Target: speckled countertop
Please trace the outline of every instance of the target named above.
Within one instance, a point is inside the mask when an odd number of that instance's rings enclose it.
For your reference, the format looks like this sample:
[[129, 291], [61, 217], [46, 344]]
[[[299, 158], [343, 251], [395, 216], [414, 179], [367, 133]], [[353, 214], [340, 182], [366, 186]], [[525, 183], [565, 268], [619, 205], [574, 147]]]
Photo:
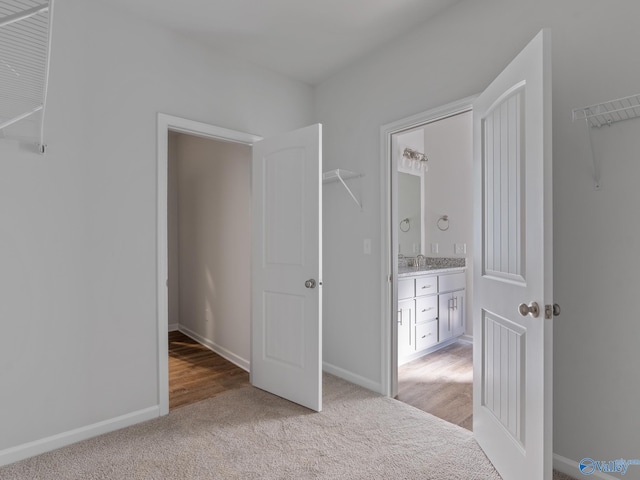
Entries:
[[462, 272], [466, 267], [466, 258], [432, 257], [426, 257], [426, 266], [421, 266], [417, 268], [414, 266], [398, 266], [398, 277], [407, 277], [426, 274], [434, 274], [456, 272]]

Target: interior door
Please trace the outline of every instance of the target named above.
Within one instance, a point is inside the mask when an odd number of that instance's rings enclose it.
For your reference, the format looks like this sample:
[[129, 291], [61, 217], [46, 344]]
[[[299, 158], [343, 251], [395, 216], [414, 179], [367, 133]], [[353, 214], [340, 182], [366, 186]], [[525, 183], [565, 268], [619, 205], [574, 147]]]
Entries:
[[550, 32], [543, 29], [474, 102], [475, 226], [474, 290], [473, 314], [474, 350], [473, 428], [476, 439], [505, 480], [550, 480], [552, 475], [552, 320], [546, 305], [552, 305], [552, 174]]
[[322, 409], [322, 385], [321, 288], [322, 284], [321, 229], [322, 210], [321, 139], [321, 125], [314, 125], [293, 132], [259, 141], [253, 147], [252, 180], [252, 239], [252, 288], [251, 383], [255, 386], [317, 411]]

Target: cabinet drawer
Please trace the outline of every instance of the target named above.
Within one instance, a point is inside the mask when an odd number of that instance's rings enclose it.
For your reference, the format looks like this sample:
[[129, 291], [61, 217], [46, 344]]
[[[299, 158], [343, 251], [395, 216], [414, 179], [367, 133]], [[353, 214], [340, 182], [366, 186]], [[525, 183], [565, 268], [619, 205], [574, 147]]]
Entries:
[[415, 297], [415, 288], [414, 290], [415, 283], [413, 278], [408, 279], [400, 279], [398, 282], [398, 300]]
[[438, 298], [435, 294], [434, 296], [424, 297], [420, 297], [416, 299], [416, 323], [422, 323], [438, 318]]
[[416, 351], [422, 350], [431, 346], [438, 342], [438, 320], [416, 325], [415, 329], [416, 335]]
[[438, 292], [438, 276], [428, 276], [426, 277], [419, 277], [415, 279], [416, 285], [415, 284], [416, 291], [415, 295], [418, 296], [433, 294]]
[[439, 292], [448, 292], [463, 289], [465, 289], [466, 285], [466, 277], [465, 273], [456, 273], [452, 274], [445, 274], [439, 276]]

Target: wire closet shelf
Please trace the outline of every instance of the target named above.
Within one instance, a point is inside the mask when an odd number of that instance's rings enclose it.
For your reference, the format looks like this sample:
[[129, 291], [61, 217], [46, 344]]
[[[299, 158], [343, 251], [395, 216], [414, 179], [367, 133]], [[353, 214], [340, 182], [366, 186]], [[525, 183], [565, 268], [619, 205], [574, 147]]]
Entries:
[[15, 138], [36, 138], [39, 152], [44, 153], [45, 148], [44, 137], [44, 118], [48, 86], [53, 0], [0, 0], [0, 137]]
[[640, 117], [640, 94], [636, 94], [630, 96], [596, 104], [581, 108], [573, 109], [572, 114], [573, 122], [577, 121], [584, 120], [588, 133], [589, 142], [594, 171], [594, 177], [595, 187], [598, 191], [601, 187], [601, 182], [600, 163], [594, 153], [593, 140], [591, 132], [592, 128], [599, 128], [603, 126], [610, 126], [614, 123], [635, 118]]
[[588, 122], [590, 127], [600, 127], [604, 125], [610, 125], [616, 122], [626, 120], [640, 116], [640, 94], [634, 95], [573, 110], [573, 121], [584, 120]]

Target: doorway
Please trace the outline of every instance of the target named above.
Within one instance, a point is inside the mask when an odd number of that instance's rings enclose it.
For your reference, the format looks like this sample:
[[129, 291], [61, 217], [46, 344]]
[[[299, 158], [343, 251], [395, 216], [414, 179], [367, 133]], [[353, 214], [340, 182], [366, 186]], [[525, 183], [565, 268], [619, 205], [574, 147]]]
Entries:
[[[180, 133], [202, 138], [234, 143], [249, 147], [262, 138], [252, 135], [160, 113], [158, 114], [157, 129], [157, 186], [157, 263], [158, 269], [157, 280], [158, 321], [157, 325], [158, 371], [158, 395], [160, 415], [166, 415], [169, 411], [169, 375], [168, 362], [169, 290], [168, 286], [169, 282], [169, 234], [168, 215], [169, 209], [169, 136], [171, 132]], [[206, 314], [206, 303], [204, 309]]]
[[170, 408], [181, 406], [213, 396], [227, 390], [249, 385], [250, 330], [251, 304], [246, 301], [251, 287], [250, 264], [251, 234], [251, 146], [170, 131], [168, 139], [168, 268], [169, 388]]
[[[313, 125], [265, 139], [252, 135], [160, 113], [157, 120], [157, 283], [158, 409], [161, 416], [169, 413], [168, 372], [168, 295], [169, 272], [168, 249], [168, 139], [170, 131], [249, 146], [252, 150], [251, 184], [251, 251], [246, 253], [251, 265], [251, 286], [243, 302], [251, 304], [250, 379], [252, 385], [317, 411], [321, 411], [322, 389], [321, 287], [322, 283], [322, 225], [321, 124]], [[288, 371], [287, 377], [277, 373], [282, 367]], [[278, 275], [273, 274], [278, 265], [282, 267]], [[292, 308], [283, 308], [283, 298]]]
[[387, 363], [390, 396], [468, 429], [472, 428], [472, 374], [472, 322], [468, 305], [472, 295], [473, 212], [472, 200], [473, 153], [471, 97], [382, 127], [383, 157], [383, 181], [387, 189], [387, 221], [383, 245], [385, 266], [388, 270], [389, 283], [384, 290], [383, 308], [390, 313], [383, 324], [384, 351], [388, 352]]

